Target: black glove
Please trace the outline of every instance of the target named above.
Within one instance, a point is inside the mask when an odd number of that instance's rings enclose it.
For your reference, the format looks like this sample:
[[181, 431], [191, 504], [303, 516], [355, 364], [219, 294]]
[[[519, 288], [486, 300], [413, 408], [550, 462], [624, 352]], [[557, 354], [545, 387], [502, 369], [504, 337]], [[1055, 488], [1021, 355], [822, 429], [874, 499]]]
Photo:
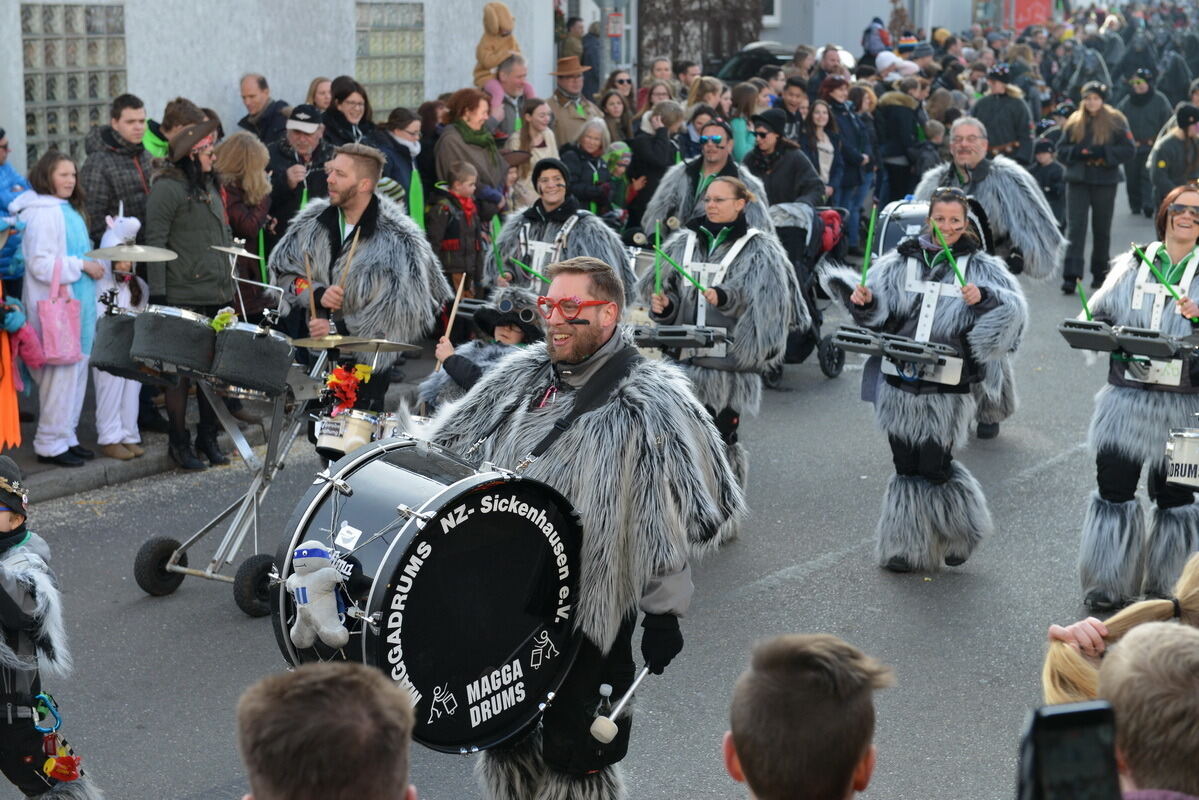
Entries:
[[671, 614], [647, 614], [642, 623], [644, 630], [641, 642], [641, 652], [647, 668], [654, 674], [660, 675], [677, 654], [682, 650], [684, 642], [679, 626], [678, 617]]

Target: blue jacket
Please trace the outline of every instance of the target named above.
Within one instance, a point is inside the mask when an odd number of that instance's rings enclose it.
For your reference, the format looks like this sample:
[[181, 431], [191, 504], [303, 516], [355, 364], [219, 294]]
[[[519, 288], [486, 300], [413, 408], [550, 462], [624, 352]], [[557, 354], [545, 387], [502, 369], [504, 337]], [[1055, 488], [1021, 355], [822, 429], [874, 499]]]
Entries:
[[[0, 252], [0, 279], [19, 278], [24, 275], [24, 262], [21, 250], [21, 233], [19, 231], [11, 233]], [[0, 165], [0, 217], [9, 215], [8, 209], [11, 201], [29, 188], [28, 181], [9, 164]]]
[[842, 104], [831, 103], [838, 130], [842, 140], [842, 152], [845, 168], [840, 189], [854, 188], [862, 183], [862, 156], [870, 152], [871, 144], [866, 125], [853, 108], [853, 104], [848, 101]]

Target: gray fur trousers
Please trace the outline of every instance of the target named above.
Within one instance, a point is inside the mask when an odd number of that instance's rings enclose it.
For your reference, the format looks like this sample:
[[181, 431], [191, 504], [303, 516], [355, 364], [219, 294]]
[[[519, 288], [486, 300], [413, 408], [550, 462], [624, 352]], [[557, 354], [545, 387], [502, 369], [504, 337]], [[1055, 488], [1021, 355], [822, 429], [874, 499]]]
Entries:
[[1003, 358], [1001, 363], [1002, 379], [1000, 395], [997, 401], [991, 398], [983, 388], [983, 384], [977, 383], [972, 385], [972, 393], [977, 405], [976, 417], [978, 422], [983, 424], [998, 423], [1005, 421], [1014, 413], [1017, 407], [1017, 394], [1010, 354]]
[[540, 728], [515, 747], [484, 751], [476, 764], [476, 776], [487, 800], [627, 800], [621, 764], [613, 764], [594, 773], [578, 776], [567, 775], [548, 768], [543, 761], [541, 751], [542, 733]]
[[1199, 550], [1199, 504], [1194, 503], [1171, 508], [1153, 507], [1148, 533], [1143, 511], [1138, 499], [1118, 503], [1103, 499], [1097, 491], [1092, 491], [1084, 520], [1079, 560], [1079, 571], [1084, 598], [1097, 593], [1113, 603], [1132, 601], [1142, 594], [1160, 597], [1169, 597], [1188, 557]]
[[895, 557], [903, 558], [914, 570], [926, 571], [937, 570], [945, 558], [960, 563], [968, 558], [983, 538], [992, 531], [993, 526], [986, 499], [978, 482], [966, 468], [956, 461], [951, 463], [949, 481], [937, 485], [922, 477], [895, 474], [891, 477], [882, 500], [882, 512], [877, 528], [876, 556], [881, 567]]

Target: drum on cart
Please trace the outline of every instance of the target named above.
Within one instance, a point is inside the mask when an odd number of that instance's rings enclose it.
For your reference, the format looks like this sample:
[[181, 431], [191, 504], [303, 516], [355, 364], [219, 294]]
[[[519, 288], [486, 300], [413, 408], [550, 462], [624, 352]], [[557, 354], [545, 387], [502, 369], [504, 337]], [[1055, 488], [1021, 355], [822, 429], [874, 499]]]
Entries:
[[211, 373], [214, 378], [229, 385], [265, 393], [269, 397], [283, 393], [287, 387], [287, 378], [291, 365], [294, 350], [287, 337], [266, 327], [247, 323], [235, 323], [216, 333]]
[[211, 370], [215, 345], [215, 334], [209, 318], [189, 310], [167, 306], [151, 305], [136, 316], [131, 352], [134, 359], [156, 369], [169, 372], [177, 371], [206, 375]]
[[134, 339], [137, 313], [123, 309], [113, 308], [98, 318], [90, 362], [92, 366], [121, 378], [162, 386], [174, 385], [177, 381], [174, 376], [166, 375], [149, 367], [133, 358], [130, 353]]
[[[580, 642], [572, 626], [577, 600], [581, 530], [571, 504], [549, 486], [502, 471], [479, 472], [446, 450], [409, 438], [387, 440], [358, 450], [319, 475], [294, 512], [278, 559], [281, 582], [272, 593], [272, 616], [278, 645], [289, 664], [346, 659], [374, 666], [411, 691], [416, 713], [415, 740], [441, 752], [464, 753], [485, 749], [519, 736], [535, 723], [564, 680]], [[292, 557], [298, 545], [311, 540], [321, 541], [346, 579], [337, 590], [350, 640], [336, 651], [317, 640], [311, 648], [296, 648], [290, 632], [296, 618], [294, 599], [284, 583], [293, 572]]]
[[1167, 461], [1166, 482], [1183, 485], [1199, 490], [1199, 429], [1184, 428], [1182, 429], [1171, 429], [1166, 447]]

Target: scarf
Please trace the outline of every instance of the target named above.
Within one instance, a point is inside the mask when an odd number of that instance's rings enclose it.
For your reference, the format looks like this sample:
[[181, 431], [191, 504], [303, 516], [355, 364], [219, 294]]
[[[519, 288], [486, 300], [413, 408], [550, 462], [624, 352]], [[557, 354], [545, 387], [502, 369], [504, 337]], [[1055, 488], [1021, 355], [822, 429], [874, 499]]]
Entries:
[[[81, 304], [81, 351], [86, 356], [90, 356], [96, 327], [96, 314], [95, 281], [85, 273], [81, 273], [79, 279], [70, 285], [72, 294]], [[86, 225], [80, 213], [64, 200], [61, 205], [65, 226], [66, 256], [81, 257], [92, 248]]]
[[474, 199], [468, 196], [464, 196], [447, 190], [450, 195], [458, 202], [464, 214], [466, 224], [469, 226], [473, 224], [472, 220], [476, 212], [476, 205]]
[[410, 141], [405, 139], [401, 139], [393, 135], [392, 138], [399, 144], [405, 147], [409, 151], [410, 155], [413, 159], [420, 155], [421, 149], [421, 143], [419, 140], [415, 141]]
[[465, 143], [487, 150], [491, 162], [496, 163], [500, 157], [492, 134], [485, 129], [473, 130], [461, 120], [455, 120], [452, 124], [459, 132]]
[[1142, 107], [1148, 104], [1155, 96], [1155, 87], [1150, 82], [1148, 91], [1142, 94], [1135, 93], [1135, 90], [1131, 90], [1128, 95], [1130, 105], [1137, 107]]

